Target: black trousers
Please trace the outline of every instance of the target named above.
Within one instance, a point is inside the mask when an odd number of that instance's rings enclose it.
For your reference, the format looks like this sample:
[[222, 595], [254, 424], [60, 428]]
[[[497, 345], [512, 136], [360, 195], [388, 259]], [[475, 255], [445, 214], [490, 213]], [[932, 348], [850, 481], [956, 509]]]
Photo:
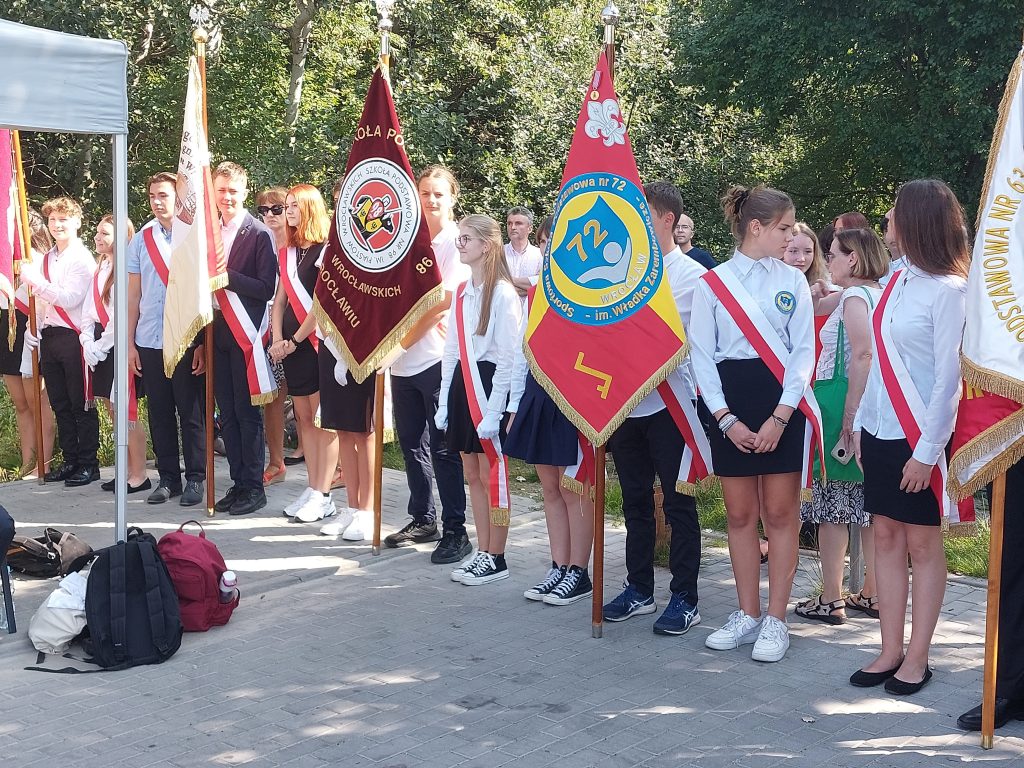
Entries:
[[58, 440], [65, 464], [87, 468], [98, 466], [99, 428], [98, 414], [95, 408], [85, 409], [85, 399], [82, 349], [77, 333], [65, 327], [48, 327], [42, 329], [40, 347], [40, 370], [47, 388], [58, 431]]
[[217, 405], [221, 415], [221, 435], [224, 441], [232, 483], [239, 489], [263, 489], [262, 481], [265, 450], [264, 424], [260, 407], [252, 405], [248, 385], [248, 376], [243, 352], [236, 342], [222, 315], [218, 311], [214, 321], [214, 387]]
[[[137, 347], [142, 367], [143, 390], [147, 398], [150, 433], [161, 483], [172, 488], [180, 488], [182, 484], [179, 457], [184, 457], [186, 481], [204, 481], [206, 469], [205, 411], [205, 376], [194, 376], [191, 371], [193, 352], [189, 349], [179, 362], [170, 379], [165, 376], [162, 350], [143, 347]], [[179, 454], [179, 433], [181, 440], [181, 454]]]
[[663, 507], [667, 523], [671, 528], [669, 565], [672, 576], [670, 588], [673, 593], [684, 593], [688, 602], [695, 606], [698, 601], [697, 581], [700, 562], [701, 538], [694, 497], [678, 493], [675, 488], [685, 443], [667, 408], [649, 416], [628, 418], [613, 435], [609, 443], [622, 490], [626, 535], [627, 582], [647, 596], [654, 593], [654, 553], [656, 533], [653, 489], [655, 474], [660, 479], [663, 495]]
[[1024, 699], [1024, 559], [1019, 555], [1024, 549], [1024, 459], [1008, 469], [1006, 480], [1003, 553], [1000, 598], [999, 629], [999, 643], [997, 677], [997, 695], [1003, 698]]
[[462, 463], [459, 452], [448, 450], [444, 432], [437, 429], [434, 423], [434, 416], [437, 411], [441, 380], [441, 362], [413, 376], [392, 376], [391, 381], [395, 426], [403, 454], [410, 493], [408, 512], [416, 522], [429, 523], [437, 520], [433, 494], [433, 482], [436, 478], [442, 509], [443, 531], [465, 534], [466, 512], [466, 495]]

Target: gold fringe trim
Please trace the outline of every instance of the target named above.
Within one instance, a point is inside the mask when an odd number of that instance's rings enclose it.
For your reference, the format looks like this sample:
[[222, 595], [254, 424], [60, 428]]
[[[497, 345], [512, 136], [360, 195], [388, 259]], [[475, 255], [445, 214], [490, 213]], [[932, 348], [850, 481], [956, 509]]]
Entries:
[[500, 527], [510, 527], [510, 508], [498, 508], [492, 507], [490, 510], [490, 521], [492, 525]]
[[251, 404], [254, 406], [264, 406], [272, 402], [277, 398], [279, 391], [276, 386], [271, 392], [265, 393], [260, 393], [255, 395], [251, 395]]
[[173, 361], [169, 366], [165, 357], [164, 361], [164, 370], [165, 376], [169, 379], [173, 378], [173, 374], [176, 367], [190, 346], [196, 335], [204, 328], [214, 320], [212, 312], [208, 315], [201, 315], [194, 320], [188, 327], [182, 337], [182, 340], [174, 351]]
[[357, 383], [361, 383], [371, 375], [375, 374], [380, 364], [395, 348], [405, 336], [427, 311], [443, 301], [445, 293], [443, 284], [437, 286], [420, 298], [406, 314], [386, 335], [378, 345], [362, 363], [357, 363], [351, 353], [343, 336], [318, 299], [314, 296], [313, 310], [321, 330], [336, 346], [343, 356], [345, 364]]
[[1024, 47], [1018, 53], [1011, 68], [999, 107], [997, 120], [990, 147], [988, 159], [976, 222], [975, 231], [980, 231], [993, 174], [996, 165], [1005, 127], [1007, 122], [1012, 101], [1020, 77]]
[[560, 486], [581, 497], [585, 493], [586, 489], [583, 483], [573, 478], [563, 474], [560, 479]]
[[209, 280], [210, 290], [213, 292], [224, 289], [228, 286], [229, 279], [227, 273], [225, 273], [213, 276]]
[[813, 494], [812, 489], [808, 488], [802, 488], [800, 492], [800, 498], [801, 502], [813, 502]]
[[582, 415], [570, 405], [561, 391], [541, 369], [533, 354], [532, 350], [524, 339], [524, 354], [534, 377], [560, 409], [564, 416], [597, 447], [605, 444], [611, 436], [640, 402], [660, 385], [674, 369], [679, 367], [687, 356], [689, 348], [688, 343], [684, 340], [683, 347], [655, 372], [618, 411], [601, 431], [595, 431]]
[[971, 386], [981, 390], [1002, 396], [1020, 403], [1024, 403], [1024, 382], [976, 364], [961, 353], [960, 359], [963, 378]]
[[9, 351], [13, 352], [16, 339], [16, 311], [12, 300], [8, 308], [8, 323], [9, 327], [8, 340], [8, 345]]
[[968, 538], [977, 536], [980, 530], [976, 522], [970, 522], [949, 524], [947, 519], [944, 518], [944, 522], [943, 527], [945, 535], [949, 538]]
[[676, 492], [682, 494], [689, 496], [696, 496], [698, 491], [698, 484], [681, 481], [676, 481], [675, 488]]

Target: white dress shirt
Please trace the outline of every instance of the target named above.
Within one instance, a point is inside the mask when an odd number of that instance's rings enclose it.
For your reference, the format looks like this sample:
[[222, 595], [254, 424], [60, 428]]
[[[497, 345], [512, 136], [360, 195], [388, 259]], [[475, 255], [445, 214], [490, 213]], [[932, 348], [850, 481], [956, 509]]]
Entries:
[[[68, 327], [67, 323], [59, 316], [56, 307], [64, 309], [71, 321], [80, 329], [82, 322], [82, 306], [92, 286], [92, 278], [96, 268], [96, 260], [80, 240], [69, 244], [63, 252], [58, 253], [55, 247], [46, 254], [49, 276], [47, 283], [35, 289], [35, 294], [48, 303], [43, 318], [42, 328], [51, 327]], [[44, 273], [40, 264], [40, 275]]]
[[[813, 305], [806, 278], [800, 270], [774, 258], [751, 259], [737, 249], [730, 260], [718, 266], [713, 271], [730, 270], [756, 302], [790, 354], [786, 367], [780, 404], [797, 408], [811, 379], [815, 358]], [[728, 407], [716, 364], [724, 360], [759, 359], [758, 354], [704, 280], [694, 295], [691, 323], [688, 329], [691, 348], [691, 359], [699, 388], [707, 406], [712, 413]], [[783, 292], [791, 293], [796, 300], [792, 312], [785, 313], [776, 306], [776, 297]]]
[[[665, 254], [663, 259], [664, 277], [668, 280], [675, 303], [687, 334], [689, 334], [695, 292], [701, 276], [708, 270], [692, 259], [683, 255], [677, 245], [673, 250]], [[667, 378], [681, 384], [692, 400], [697, 399], [690, 360], [686, 358], [683, 363], [670, 373]], [[658, 391], [654, 390], [639, 403], [630, 414], [628, 418], [637, 418], [651, 415], [664, 409], [665, 405]]]
[[887, 274], [879, 279], [879, 283], [882, 288], [886, 286], [894, 273], [898, 270], [906, 268], [909, 264], [905, 256], [904, 256], [891, 260]]
[[[913, 453], [913, 458], [927, 465], [935, 465], [951, 437], [961, 392], [960, 349], [965, 322], [966, 279], [958, 276], [934, 275], [908, 265], [899, 285], [895, 286], [889, 300], [891, 304], [891, 332], [894, 346], [926, 408], [921, 437]], [[905, 437], [882, 379], [877, 349], [875, 349], [866, 387], [854, 424], [855, 431], [863, 430], [880, 439], [891, 440]]]
[[[391, 375], [407, 377], [415, 375], [439, 363], [443, 356], [447, 331], [450, 320], [450, 309], [439, 316], [436, 325], [399, 357], [391, 368]], [[457, 222], [450, 222], [432, 239], [431, 244], [441, 276], [444, 290], [453, 294], [462, 283], [470, 280], [471, 274], [469, 266], [462, 263], [455, 243], [459, 233]]]
[[506, 261], [512, 278], [528, 278], [532, 286], [537, 284], [542, 267], [543, 255], [537, 247], [528, 243], [526, 249], [521, 253], [516, 251], [511, 244], [507, 242], [504, 246]]
[[[492, 389], [487, 404], [487, 413], [504, 414], [509, 393], [516, 345], [518, 339], [522, 314], [522, 303], [514, 287], [506, 280], [499, 280], [495, 287], [490, 309], [490, 317], [486, 333], [482, 336], [475, 333], [478, 324], [482, 302], [482, 286], [475, 286], [471, 280], [466, 284], [463, 311], [466, 332], [471, 333], [475, 361], [487, 361], [495, 363], [496, 368], [492, 382]], [[442, 361], [442, 378], [439, 402], [445, 406], [456, 364], [460, 358], [458, 334], [454, 332], [447, 334]], [[469, 372], [463, 372], [467, 391], [472, 385]], [[459, 297], [457, 290], [453, 302], [453, 313]]]

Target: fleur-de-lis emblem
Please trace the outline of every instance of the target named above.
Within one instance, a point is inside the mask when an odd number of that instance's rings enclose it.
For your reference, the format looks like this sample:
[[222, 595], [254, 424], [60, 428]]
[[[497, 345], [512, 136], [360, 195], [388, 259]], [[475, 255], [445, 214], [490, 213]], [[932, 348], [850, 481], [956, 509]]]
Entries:
[[588, 103], [588, 119], [585, 125], [585, 131], [588, 136], [595, 139], [601, 138], [606, 147], [610, 147], [616, 144], [625, 144], [626, 127], [621, 120], [618, 104], [615, 99], [607, 99], [602, 102], [592, 101]]

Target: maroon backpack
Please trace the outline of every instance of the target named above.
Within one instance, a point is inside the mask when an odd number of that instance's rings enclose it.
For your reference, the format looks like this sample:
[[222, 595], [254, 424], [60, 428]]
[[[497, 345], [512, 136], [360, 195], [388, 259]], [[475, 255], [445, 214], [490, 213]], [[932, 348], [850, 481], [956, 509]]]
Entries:
[[[199, 521], [191, 520], [183, 524], [178, 531], [166, 534], [159, 541], [157, 549], [167, 568], [179, 599], [181, 621], [185, 631], [207, 631], [212, 627], [227, 624], [241, 597], [237, 591], [232, 602], [221, 603], [219, 585], [221, 576], [227, 568], [224, 559], [215, 544], [206, 538], [205, 531]], [[184, 527], [192, 522], [200, 527], [200, 534], [196, 536], [183, 532]]]

